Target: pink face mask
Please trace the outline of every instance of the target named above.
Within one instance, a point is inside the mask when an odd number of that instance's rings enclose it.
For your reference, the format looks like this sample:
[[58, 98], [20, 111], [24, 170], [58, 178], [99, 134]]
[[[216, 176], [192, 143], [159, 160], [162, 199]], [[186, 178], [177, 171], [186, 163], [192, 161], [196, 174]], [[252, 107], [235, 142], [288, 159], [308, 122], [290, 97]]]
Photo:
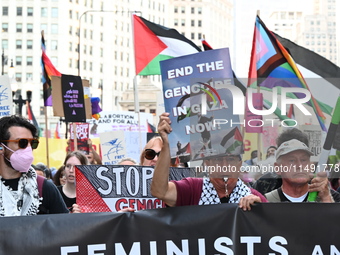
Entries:
[[33, 159], [33, 154], [31, 146], [28, 146], [24, 149], [19, 149], [15, 151], [12, 150], [3, 144], [1, 144], [9, 150], [13, 152], [13, 153], [10, 157], [10, 159], [4, 158], [10, 162], [14, 170], [18, 171], [19, 172], [28, 172], [29, 168], [30, 168], [34, 158]]

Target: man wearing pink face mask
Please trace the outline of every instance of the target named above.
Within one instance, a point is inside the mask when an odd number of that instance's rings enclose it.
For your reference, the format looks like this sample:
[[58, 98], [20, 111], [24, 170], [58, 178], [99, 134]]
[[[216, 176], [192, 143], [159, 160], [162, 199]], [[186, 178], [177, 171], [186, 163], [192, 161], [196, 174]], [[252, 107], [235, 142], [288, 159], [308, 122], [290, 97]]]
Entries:
[[34, 215], [44, 213], [68, 213], [66, 206], [59, 192], [54, 184], [45, 180], [43, 181], [41, 195], [39, 192], [36, 173], [31, 165], [33, 161], [33, 154], [32, 149], [36, 149], [39, 143], [37, 137], [37, 129], [27, 120], [21, 117], [12, 115], [14, 116], [6, 116], [0, 119], [0, 197], [0, 216], [15, 216]]

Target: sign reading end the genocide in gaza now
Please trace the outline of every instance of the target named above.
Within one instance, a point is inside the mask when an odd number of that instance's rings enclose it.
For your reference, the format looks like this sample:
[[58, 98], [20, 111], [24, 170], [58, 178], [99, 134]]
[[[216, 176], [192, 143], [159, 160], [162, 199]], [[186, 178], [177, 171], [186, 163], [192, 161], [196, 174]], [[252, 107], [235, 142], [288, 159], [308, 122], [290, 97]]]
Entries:
[[[237, 88], [234, 84], [232, 71], [230, 63], [229, 49], [225, 48], [224, 49], [212, 50], [161, 61], [162, 80], [165, 110], [170, 113], [171, 124], [173, 132], [169, 136], [171, 156], [176, 157], [186, 153], [190, 153], [190, 160], [197, 160], [217, 155], [228, 153], [240, 154], [242, 151], [242, 137], [239, 130], [240, 124], [239, 114], [233, 114], [239, 109], [238, 100], [234, 99], [231, 90], [236, 90]], [[232, 125], [225, 125], [215, 124], [215, 120], [227, 119]], [[243, 97], [242, 91], [238, 96]]]
[[[139, 210], [158, 208], [165, 207], [162, 201], [152, 196], [150, 188], [154, 170], [154, 167], [119, 165], [83, 165], [76, 168], [76, 174], [77, 204], [81, 207], [83, 212], [114, 212], [129, 207]], [[195, 170], [192, 168], [170, 168], [169, 180], [180, 180], [186, 177], [195, 177]]]

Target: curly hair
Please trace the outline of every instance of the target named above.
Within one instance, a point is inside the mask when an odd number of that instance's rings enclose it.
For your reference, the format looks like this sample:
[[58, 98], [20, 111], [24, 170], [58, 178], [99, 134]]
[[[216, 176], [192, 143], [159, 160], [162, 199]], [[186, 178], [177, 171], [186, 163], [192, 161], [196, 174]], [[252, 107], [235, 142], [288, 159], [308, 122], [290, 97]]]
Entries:
[[[9, 140], [11, 135], [9, 131], [9, 128], [14, 126], [19, 127], [23, 127], [29, 130], [34, 138], [38, 138], [37, 129], [29, 120], [20, 116], [12, 115], [10, 116], [5, 116], [0, 119], [0, 141], [5, 140]], [[8, 144], [4, 142], [5, 146], [6, 145]]]

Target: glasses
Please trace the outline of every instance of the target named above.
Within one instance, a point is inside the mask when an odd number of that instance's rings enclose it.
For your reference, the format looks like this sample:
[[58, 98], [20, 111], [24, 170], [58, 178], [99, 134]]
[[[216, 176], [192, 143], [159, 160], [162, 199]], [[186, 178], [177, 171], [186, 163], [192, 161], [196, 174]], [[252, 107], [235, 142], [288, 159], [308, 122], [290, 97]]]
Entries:
[[18, 143], [19, 148], [24, 149], [28, 146], [29, 142], [30, 144], [32, 148], [32, 149], [36, 149], [38, 147], [39, 141], [38, 139], [34, 138], [20, 138], [22, 139], [12, 140], [2, 140], [2, 142], [13, 142]]
[[160, 152], [156, 153], [153, 149], [146, 149], [145, 151], [145, 155], [144, 157], [149, 160], [153, 160], [157, 155], [159, 158]]

